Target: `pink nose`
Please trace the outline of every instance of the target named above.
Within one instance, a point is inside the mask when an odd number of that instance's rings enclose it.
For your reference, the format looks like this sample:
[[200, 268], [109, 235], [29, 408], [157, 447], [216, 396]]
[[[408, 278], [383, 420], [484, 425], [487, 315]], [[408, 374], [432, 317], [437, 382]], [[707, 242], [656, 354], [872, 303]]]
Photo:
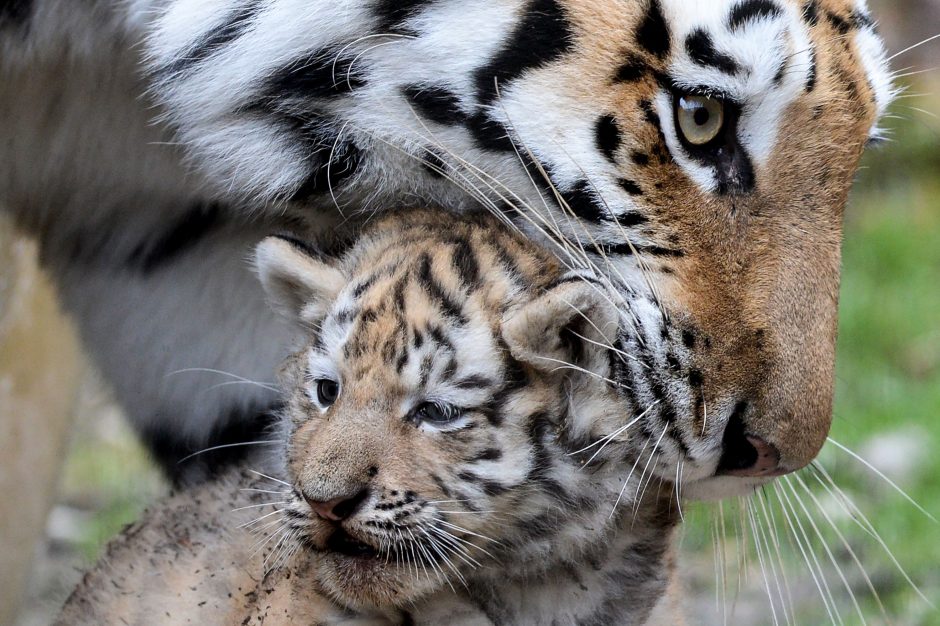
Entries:
[[369, 492], [364, 489], [350, 496], [344, 496], [325, 501], [318, 501], [303, 493], [304, 498], [315, 514], [324, 520], [336, 522], [346, 519], [352, 516], [367, 497]]
[[749, 445], [753, 447], [753, 451], [748, 455], [750, 463], [745, 467], [729, 468], [721, 473], [727, 475], [741, 477], [770, 477], [782, 475], [789, 472], [780, 468], [780, 455], [776, 447], [759, 437], [746, 434], [745, 439]]

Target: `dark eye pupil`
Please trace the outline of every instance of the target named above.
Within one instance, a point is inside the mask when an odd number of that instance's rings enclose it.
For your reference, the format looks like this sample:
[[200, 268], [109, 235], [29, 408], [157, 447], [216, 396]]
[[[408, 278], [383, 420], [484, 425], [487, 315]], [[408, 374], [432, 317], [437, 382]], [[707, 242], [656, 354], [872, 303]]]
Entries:
[[450, 421], [456, 412], [452, 408], [435, 403], [428, 402], [421, 405], [418, 410], [417, 413], [421, 420], [431, 422], [435, 422], [440, 423]]
[[693, 114], [693, 118], [695, 123], [700, 126], [704, 126], [708, 123], [710, 119], [710, 115], [707, 109], [703, 107], [695, 110]]
[[336, 402], [339, 391], [338, 383], [334, 381], [326, 379], [322, 379], [317, 382], [317, 391], [318, 401], [325, 406], [329, 406]]

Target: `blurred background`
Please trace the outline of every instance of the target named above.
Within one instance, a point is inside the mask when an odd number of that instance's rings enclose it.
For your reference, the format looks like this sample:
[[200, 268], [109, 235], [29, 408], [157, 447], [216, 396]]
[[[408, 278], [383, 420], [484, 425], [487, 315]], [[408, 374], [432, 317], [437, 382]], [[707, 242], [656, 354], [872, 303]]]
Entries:
[[[832, 436], [815, 469], [809, 469], [746, 501], [696, 506], [686, 512], [681, 555], [691, 624], [853, 624], [940, 625], [940, 586], [940, 525], [930, 517], [940, 517], [940, 68], [940, 39], [902, 53], [907, 48], [940, 32], [940, 0], [882, 0], [871, 4], [893, 53], [900, 53], [892, 62], [906, 90], [891, 109], [888, 141], [868, 151], [846, 217], [836, 405]], [[95, 561], [105, 543], [167, 489], [90, 367], [66, 365], [75, 352], [63, 323], [33, 313], [29, 323], [55, 355], [45, 369], [65, 368], [77, 391], [72, 407], [45, 407], [50, 414], [73, 413], [76, 424], [69, 438], [61, 442], [65, 469], [60, 477], [42, 476], [43, 460], [35, 457], [23, 471], [37, 480], [59, 480], [59, 490], [32, 562], [12, 565], [30, 570], [17, 626], [48, 624], [86, 567]], [[0, 277], [0, 355], [14, 355], [15, 347], [3, 342], [2, 318], [18, 305], [17, 289], [30, 294], [43, 279], [33, 270], [29, 242], [16, 241], [0, 227], [0, 261], [17, 270], [15, 279]], [[0, 479], [6, 497], [15, 503], [17, 490], [30, 489], [11, 475]], [[31, 393], [40, 395], [65, 379], [54, 377], [31, 386]], [[0, 380], [0, 400], [11, 409], [9, 380]], [[50, 298], [43, 295], [31, 310], [52, 309]], [[16, 530], [10, 517], [0, 522], [5, 534]], [[0, 356], [0, 369], [11, 366]]]

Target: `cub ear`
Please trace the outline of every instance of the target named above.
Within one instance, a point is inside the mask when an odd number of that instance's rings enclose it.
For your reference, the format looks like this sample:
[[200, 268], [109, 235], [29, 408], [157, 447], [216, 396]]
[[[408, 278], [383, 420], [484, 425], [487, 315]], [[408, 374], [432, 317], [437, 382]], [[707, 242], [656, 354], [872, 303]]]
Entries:
[[619, 318], [618, 312], [610, 300], [606, 287], [591, 278], [569, 273], [545, 292], [521, 307], [510, 311], [503, 322], [503, 337], [514, 357], [533, 366], [546, 371], [555, 370], [566, 363], [576, 365], [592, 371], [606, 363], [606, 351], [603, 346], [611, 346], [616, 338]]
[[316, 251], [301, 241], [283, 236], [269, 236], [259, 243], [255, 250], [254, 263], [261, 282], [268, 299], [273, 308], [293, 321], [308, 325], [317, 323], [325, 316], [331, 304], [348, 281], [344, 273], [318, 256]]

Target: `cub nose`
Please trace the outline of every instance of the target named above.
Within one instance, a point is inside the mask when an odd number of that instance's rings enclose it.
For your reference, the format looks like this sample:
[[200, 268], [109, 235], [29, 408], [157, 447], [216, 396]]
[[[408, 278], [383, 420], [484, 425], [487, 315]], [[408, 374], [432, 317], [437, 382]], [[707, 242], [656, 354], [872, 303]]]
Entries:
[[717, 474], [741, 477], [767, 477], [778, 476], [788, 472], [780, 467], [780, 454], [775, 446], [758, 436], [745, 433], [745, 425], [740, 415], [744, 412], [736, 410], [727, 424], [723, 439], [723, 453], [718, 465]]
[[327, 501], [320, 501], [312, 498], [305, 493], [302, 495], [315, 514], [324, 520], [336, 522], [344, 520], [354, 515], [368, 496], [368, 489], [362, 489], [357, 493], [332, 499]]

